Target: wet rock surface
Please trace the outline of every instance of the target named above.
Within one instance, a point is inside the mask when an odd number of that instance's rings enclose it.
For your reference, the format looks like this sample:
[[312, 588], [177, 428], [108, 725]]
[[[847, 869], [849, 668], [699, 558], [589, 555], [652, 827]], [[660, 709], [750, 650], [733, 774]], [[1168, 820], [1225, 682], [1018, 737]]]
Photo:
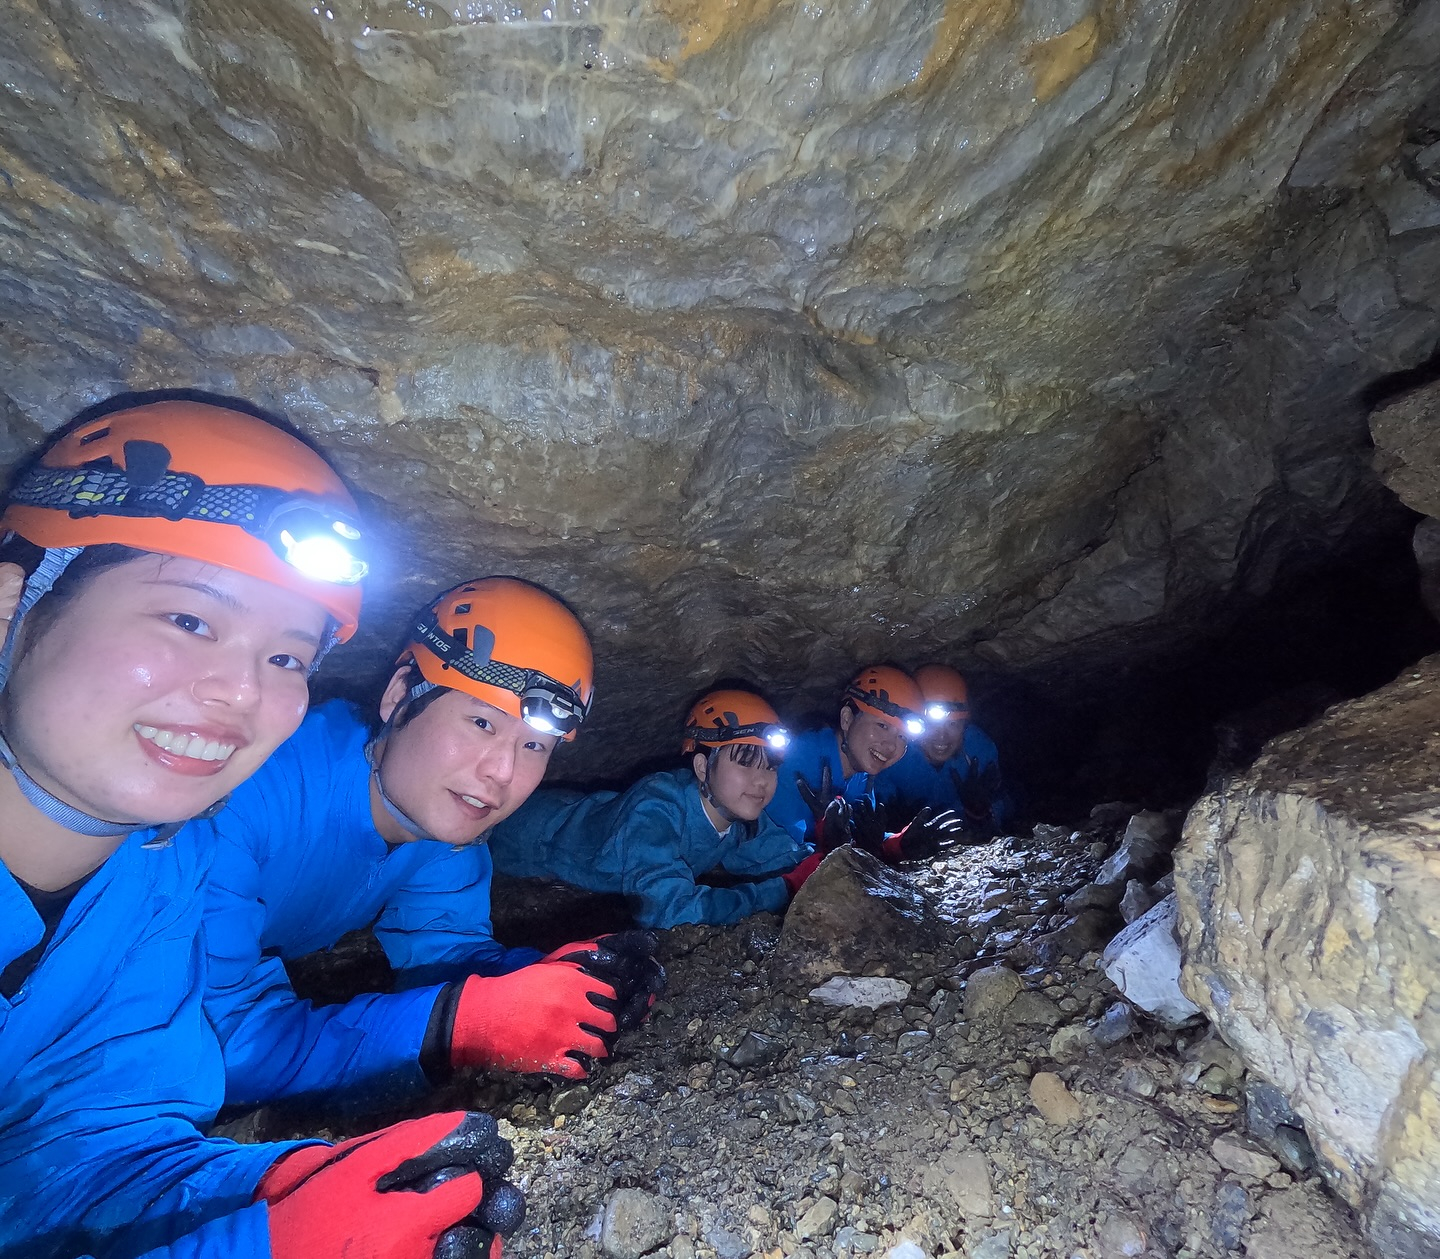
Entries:
[[1283, 1104], [1301, 1118], [1321, 1167], [1347, 1201], [1365, 1210], [1378, 1250], [1399, 1257], [1440, 1255], [1440, 998], [1436, 998], [1440, 964], [1440, 878], [1435, 819], [1440, 802], [1440, 658], [1431, 656], [1373, 695], [1334, 708], [1307, 730], [1275, 740], [1250, 772], [1195, 805], [1177, 856], [1176, 883], [1186, 961], [1183, 985], [1255, 1073], [1280, 1093], [1251, 1092], [1248, 1108], [1287, 1166], [1304, 1166], [1309, 1153]]
[[[1241, 1252], [1276, 1259], [1368, 1259], [1352, 1216], [1328, 1197], [1319, 1178], [1280, 1171], [1268, 1141], [1290, 1112], [1263, 1090], [1249, 1106], [1246, 1073], [1235, 1052], [1202, 1026], [1172, 1033], [1125, 1005], [1092, 954], [1029, 967], [1020, 958], [1027, 938], [1058, 929], [1067, 917], [1064, 903], [1117, 847], [1123, 819], [1077, 831], [1042, 827], [1043, 838], [1008, 838], [904, 869], [943, 929], [932, 951], [905, 958], [902, 977], [913, 988], [899, 1004], [837, 1008], [797, 991], [783, 969], [778, 920], [766, 915], [728, 929], [686, 927], [662, 934], [661, 952], [673, 986], [648, 1023], [622, 1040], [619, 1056], [582, 1089], [512, 1079], [460, 1082], [425, 1104], [478, 1106], [503, 1116], [530, 1205], [525, 1228], [506, 1247], [525, 1259], [593, 1259], [618, 1253], [640, 1229], [605, 1232], [607, 1218], [639, 1220], [656, 1259], [841, 1259], [869, 1255], [903, 1259], [1057, 1259], [1138, 1255], [1212, 1259]], [[248, 1137], [347, 1132], [382, 1121], [260, 1112], [236, 1128]], [[1021, 1001], [1043, 1003], [1054, 1015], [1041, 1023], [1006, 1017]], [[1240, 1172], [1216, 1160], [1216, 1144], [1251, 1153]], [[964, 1006], [982, 988], [989, 993], [983, 1018]], [[1005, 916], [986, 920], [980, 907], [1004, 899]]]

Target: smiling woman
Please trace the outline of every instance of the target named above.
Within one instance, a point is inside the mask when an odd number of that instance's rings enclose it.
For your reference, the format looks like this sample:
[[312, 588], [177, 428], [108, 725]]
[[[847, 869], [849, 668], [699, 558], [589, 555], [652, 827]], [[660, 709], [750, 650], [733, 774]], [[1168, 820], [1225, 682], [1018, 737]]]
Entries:
[[[200, 1135], [221, 1105], [219, 1045], [202, 1009], [201, 890], [213, 851], [210, 831], [186, 821], [215, 807], [297, 729], [307, 707], [307, 676], [330, 643], [355, 631], [363, 571], [354, 503], [332, 468], [298, 438], [249, 412], [190, 401], [163, 401], [90, 417], [66, 429], [15, 482], [1, 525], [27, 544], [33, 562], [0, 661], [0, 928], [0, 1254], [132, 1254], [341, 1255], [361, 1230], [423, 1247], [478, 1206], [485, 1191], [479, 1175], [461, 1176], [448, 1193], [375, 1204], [374, 1178], [316, 1146], [292, 1163], [293, 1145], [242, 1147]], [[392, 1168], [462, 1123], [460, 1116], [378, 1134], [371, 1146]], [[484, 1155], [493, 1182], [509, 1163], [491, 1124]]]

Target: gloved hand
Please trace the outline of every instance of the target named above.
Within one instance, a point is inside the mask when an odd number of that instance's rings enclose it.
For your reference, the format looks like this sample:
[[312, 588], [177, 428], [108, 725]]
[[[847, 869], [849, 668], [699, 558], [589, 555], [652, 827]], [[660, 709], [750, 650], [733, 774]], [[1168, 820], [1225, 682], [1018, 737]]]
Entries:
[[256, 1189], [255, 1200], [267, 1202], [272, 1257], [280, 1259], [499, 1259], [501, 1236], [510, 1234], [523, 1222], [525, 1202], [520, 1190], [502, 1179], [513, 1159], [513, 1150], [488, 1115], [452, 1111], [408, 1121], [339, 1144], [297, 1148], [271, 1166]]
[[898, 830], [914, 819], [925, 806], [922, 800], [904, 795], [893, 795], [885, 801], [885, 810], [886, 824]]
[[881, 856], [886, 837], [886, 811], [884, 805], [878, 805], [868, 796], [852, 802], [850, 806], [852, 824], [851, 831], [855, 846], [876, 856]]
[[818, 868], [825, 855], [817, 851], [809, 855], [790, 871], [785, 873], [780, 876], [786, 884], [792, 899], [810, 876]]
[[827, 854], [852, 841], [852, 829], [851, 806], [843, 797], [836, 797], [829, 803], [815, 828], [816, 850], [823, 854]]
[[[527, 1073], [550, 1073], [572, 1079], [586, 1078], [592, 1061], [610, 1056], [618, 1030], [619, 999], [613, 986], [589, 974], [573, 961], [540, 962], [502, 976], [472, 976], [459, 985], [447, 985], [427, 1033], [427, 1043], [433, 1033], [447, 1050], [450, 1068], [477, 1067]], [[422, 1061], [434, 1057], [422, 1051]]]
[[988, 839], [995, 834], [992, 810], [1000, 791], [999, 766], [992, 763], [982, 771], [974, 758], [967, 758], [967, 772], [963, 774], [953, 767], [948, 771], [963, 813], [966, 828], [978, 837]]
[[879, 854], [887, 861], [894, 862], [934, 857], [946, 843], [954, 842], [965, 829], [965, 821], [957, 812], [948, 810], [933, 816], [931, 809], [922, 809], [906, 827], [886, 838]]
[[667, 977], [664, 968], [654, 957], [659, 940], [653, 932], [639, 930], [630, 930], [568, 945], [542, 958], [541, 964], [556, 962], [573, 963], [589, 975], [610, 985], [616, 993], [618, 1032], [624, 1032], [642, 1024], [655, 1000], [665, 991]]
[[798, 771], [793, 771], [798, 792], [809, 810], [814, 821], [818, 824], [823, 818], [830, 803], [836, 796], [833, 786], [833, 779], [828, 763], [822, 766], [818, 790], [810, 785]]

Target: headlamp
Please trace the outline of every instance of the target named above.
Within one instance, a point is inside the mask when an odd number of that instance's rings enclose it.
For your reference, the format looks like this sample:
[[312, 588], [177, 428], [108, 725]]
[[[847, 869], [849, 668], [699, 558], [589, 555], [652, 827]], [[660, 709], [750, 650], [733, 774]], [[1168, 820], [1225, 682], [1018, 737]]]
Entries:
[[291, 500], [274, 510], [260, 534], [282, 559], [311, 580], [340, 585], [354, 585], [365, 577], [369, 566], [356, 554], [354, 544], [360, 540], [360, 531], [354, 524], [311, 503]]
[[899, 721], [904, 732], [909, 736], [918, 736], [924, 732], [924, 722], [915, 712], [891, 701], [886, 694], [877, 694], [852, 685], [846, 688], [846, 697], [892, 717]]
[[953, 702], [933, 701], [926, 705], [924, 712], [925, 718], [932, 723], [936, 723], [956, 719], [968, 715], [969, 709], [967, 704]]
[[562, 737], [578, 729], [586, 714], [586, 708], [573, 690], [539, 674], [529, 674], [530, 681], [520, 696], [522, 720], [537, 731]]
[[792, 740], [789, 731], [781, 725], [770, 723], [755, 723], [741, 726], [689, 726], [685, 731], [685, 737], [697, 743], [713, 747], [749, 740], [759, 740], [772, 752], [783, 755]]

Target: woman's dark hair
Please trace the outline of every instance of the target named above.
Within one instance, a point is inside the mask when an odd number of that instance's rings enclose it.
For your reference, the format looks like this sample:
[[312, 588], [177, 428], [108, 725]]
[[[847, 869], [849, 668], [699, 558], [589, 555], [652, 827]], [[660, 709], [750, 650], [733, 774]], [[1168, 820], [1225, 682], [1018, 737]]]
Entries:
[[706, 754], [707, 766], [707, 775], [713, 772], [715, 762], [722, 751], [729, 750], [729, 759], [747, 768], [752, 768], [760, 764], [763, 758], [765, 768], [778, 770], [781, 760], [770, 749], [756, 744], [744, 743], [730, 743], [711, 748]]
[[[27, 633], [33, 636], [43, 633], [95, 576], [106, 570], [142, 557], [149, 552], [119, 544], [100, 544], [85, 547], [55, 582], [50, 591], [41, 598], [26, 618]], [[0, 546], [0, 562], [16, 563], [25, 571], [27, 578], [34, 572], [43, 556], [43, 549], [17, 535]]]

